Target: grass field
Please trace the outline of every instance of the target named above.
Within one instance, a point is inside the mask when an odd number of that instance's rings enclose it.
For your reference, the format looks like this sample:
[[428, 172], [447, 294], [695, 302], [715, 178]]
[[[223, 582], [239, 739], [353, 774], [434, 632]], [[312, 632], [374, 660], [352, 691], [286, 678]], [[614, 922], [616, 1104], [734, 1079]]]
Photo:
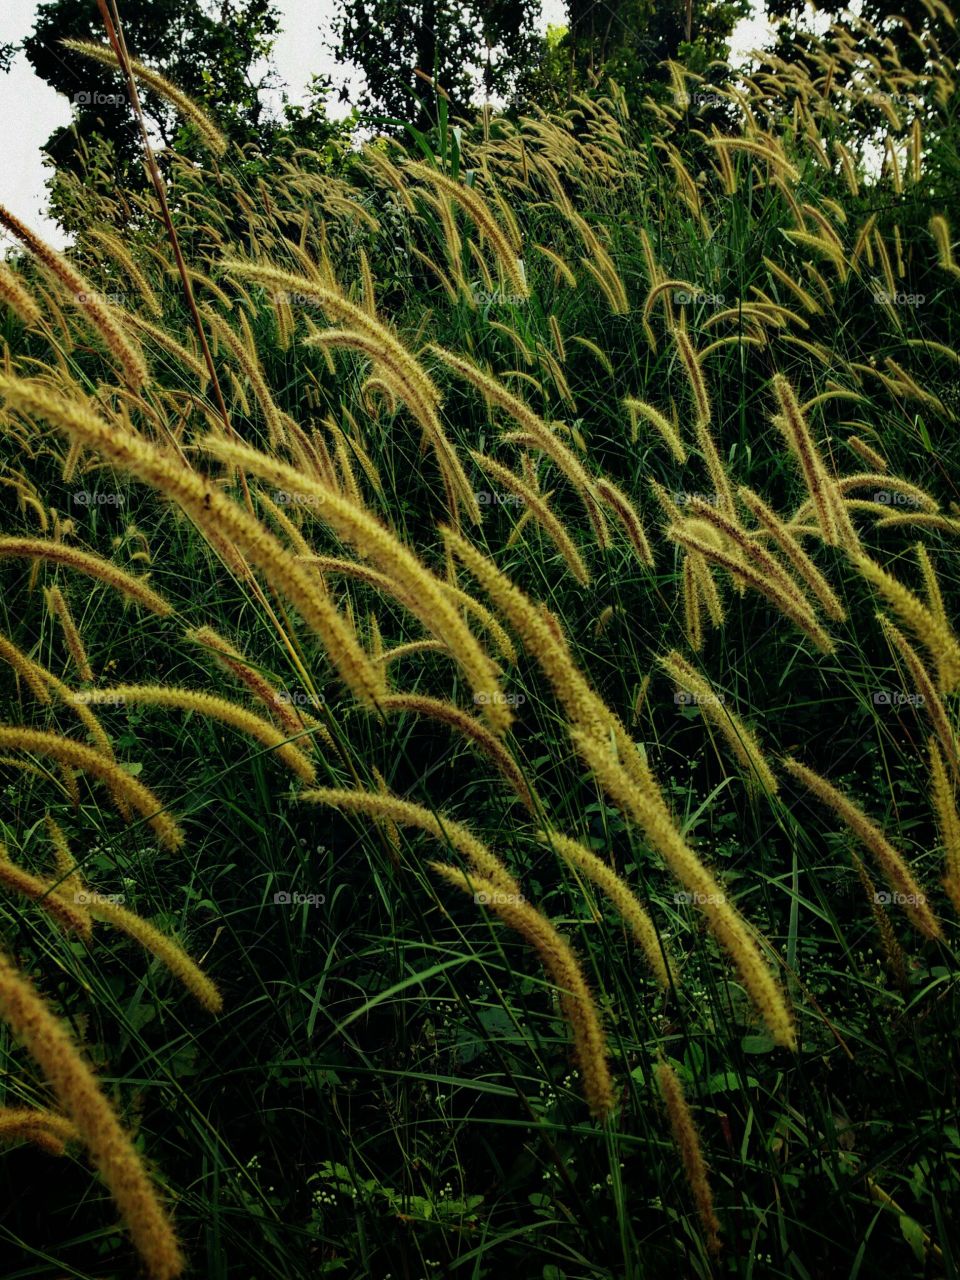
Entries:
[[216, 1280], [748, 1277], [887, 1279], [960, 1276], [958, 818], [960, 279], [949, 218], [960, 206], [956, 69], [930, 23], [922, 73], [904, 71], [894, 42], [866, 77], [855, 38], [828, 32], [808, 60], [762, 64], [746, 82], [665, 66], [663, 93], [630, 119], [615, 83], [554, 112], [454, 123], [437, 97], [437, 129], [343, 153], [238, 151], [192, 103], [173, 98], [204, 165], [163, 152], [149, 194], [120, 190], [95, 162], [69, 187], [76, 244], [61, 257], [2, 207], [0, 221], [21, 248], [0, 270], [2, 814], [0, 1000], [3, 1276]]

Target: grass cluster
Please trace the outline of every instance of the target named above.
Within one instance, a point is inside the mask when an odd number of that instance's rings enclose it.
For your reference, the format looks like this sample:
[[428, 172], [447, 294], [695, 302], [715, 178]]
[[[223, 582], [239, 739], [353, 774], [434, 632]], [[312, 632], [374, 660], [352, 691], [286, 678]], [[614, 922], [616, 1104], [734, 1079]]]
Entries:
[[435, 134], [372, 140], [344, 159], [236, 151], [195, 106], [138, 62], [129, 69], [178, 108], [210, 163], [151, 155], [151, 194], [118, 191], [98, 168], [72, 179], [77, 244], [62, 257], [0, 207], [23, 252], [0, 269], [2, 484], [0, 982], [4, 1276], [208, 1276], [210, 1280], [434, 1277], [957, 1277], [960, 855], [958, 459], [960, 278], [947, 216], [958, 197], [956, 77], [939, 4], [923, 33], [924, 73], [902, 68], [896, 27], [884, 59], [867, 62], [846, 28], [791, 65], [771, 58], [744, 81], [718, 65], [713, 85], [670, 63], [668, 92], [631, 120], [615, 84], [562, 113], [454, 124], [440, 111]]

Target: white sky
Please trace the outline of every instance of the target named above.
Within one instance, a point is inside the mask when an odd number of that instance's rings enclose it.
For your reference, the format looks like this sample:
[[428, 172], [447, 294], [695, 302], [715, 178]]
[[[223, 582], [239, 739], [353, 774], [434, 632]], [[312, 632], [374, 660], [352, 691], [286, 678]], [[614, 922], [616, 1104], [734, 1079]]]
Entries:
[[[69, 101], [35, 76], [23, 53], [17, 55], [9, 75], [0, 74], [0, 119], [5, 123], [0, 135], [0, 202], [59, 247], [64, 243], [56, 227], [42, 216], [45, 199], [44, 185], [49, 173], [42, 164], [40, 148], [55, 128], [70, 122]], [[283, 29], [275, 48], [275, 63], [294, 100], [301, 96], [313, 73], [338, 72], [342, 80], [343, 72], [322, 45], [329, 36], [329, 21], [334, 8], [333, 0], [275, 0], [283, 18]], [[0, 44], [19, 42], [33, 30], [36, 0], [0, 0]], [[733, 50], [739, 56], [762, 44], [769, 29], [764, 21], [756, 17], [741, 22], [734, 33]], [[540, 26], [563, 25], [565, 12], [564, 0], [544, 0]], [[339, 106], [335, 101], [329, 105], [333, 114]], [[762, 4], [754, 4], [754, 11], [762, 9]]]

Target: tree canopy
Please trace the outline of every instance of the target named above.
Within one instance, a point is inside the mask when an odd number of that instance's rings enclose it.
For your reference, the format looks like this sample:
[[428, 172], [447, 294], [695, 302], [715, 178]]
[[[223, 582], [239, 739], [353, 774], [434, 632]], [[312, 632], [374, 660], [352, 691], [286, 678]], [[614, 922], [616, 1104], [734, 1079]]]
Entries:
[[[121, 10], [125, 40], [131, 55], [156, 68], [213, 115], [240, 142], [257, 138], [264, 128], [262, 91], [270, 81], [270, 73], [258, 70], [271, 51], [279, 23], [272, 0], [218, 0], [214, 6], [197, 0], [125, 0]], [[68, 38], [104, 43], [105, 35], [96, 5], [75, 0], [47, 0], [38, 7], [35, 28], [22, 45], [37, 75], [72, 100], [74, 117], [70, 125], [55, 131], [45, 148], [58, 165], [70, 167], [80, 145], [94, 134], [111, 144], [119, 167], [126, 169], [138, 154], [137, 135], [120, 74], [62, 47], [61, 41]], [[178, 123], [164, 102], [148, 91], [142, 95], [145, 113], [167, 145], [175, 138]]]

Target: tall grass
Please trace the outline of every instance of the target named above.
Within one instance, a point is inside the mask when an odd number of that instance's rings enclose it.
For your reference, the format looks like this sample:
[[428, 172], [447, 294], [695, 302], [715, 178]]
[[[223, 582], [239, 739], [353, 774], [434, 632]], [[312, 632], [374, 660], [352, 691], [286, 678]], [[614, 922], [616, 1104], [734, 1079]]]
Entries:
[[0, 538], [4, 955], [0, 971], [4, 1276], [178, 1274], [264, 1280], [346, 1277], [958, 1276], [956, 707], [958, 286], [949, 218], [956, 205], [957, 71], [930, 21], [924, 75], [904, 72], [893, 43], [867, 86], [858, 49], [836, 28], [820, 40], [824, 74], [769, 60], [741, 85], [719, 67], [708, 95], [680, 65], [668, 67], [675, 94], [630, 120], [616, 84], [576, 100], [565, 114], [482, 118], [409, 141], [376, 139], [340, 161], [294, 149], [268, 163], [230, 148], [206, 168], [165, 153], [163, 194], [119, 193], [100, 169], [62, 180], [81, 230], [66, 261], [5, 213], [24, 250], [1, 274], [4, 537]]

